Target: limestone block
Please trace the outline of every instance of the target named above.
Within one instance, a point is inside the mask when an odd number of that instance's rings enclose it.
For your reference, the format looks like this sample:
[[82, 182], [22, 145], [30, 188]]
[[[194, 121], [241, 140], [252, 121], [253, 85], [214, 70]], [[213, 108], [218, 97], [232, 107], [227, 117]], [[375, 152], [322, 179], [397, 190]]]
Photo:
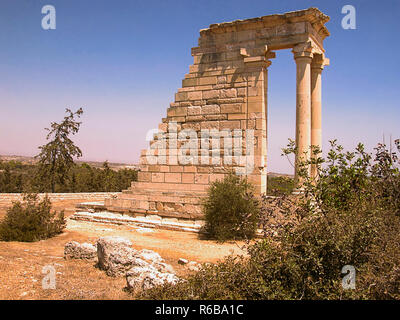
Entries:
[[247, 117], [245, 113], [235, 113], [233, 114], [228, 114], [228, 120], [243, 120], [247, 119]]
[[171, 107], [167, 109], [167, 116], [170, 117], [186, 116], [187, 114], [187, 107], [183, 107], [179, 106], [181, 107]]
[[195, 73], [199, 72], [199, 65], [193, 64], [195, 65], [190, 65], [189, 68], [189, 72], [191, 73]]
[[114, 276], [119, 276], [124, 274], [131, 267], [135, 264], [135, 255], [137, 251], [131, 248], [132, 244], [129, 240], [121, 237], [103, 237], [98, 239], [96, 243], [97, 247], [97, 251], [99, 268], [106, 271], [107, 275]]
[[221, 107], [221, 113], [241, 113], [242, 111], [242, 105], [240, 104], [222, 104]]
[[201, 85], [205, 85], [216, 84], [217, 82], [217, 77], [215, 76], [211, 77], [203, 77], [199, 78], [198, 84]]
[[174, 173], [179, 172], [177, 173], [182, 172], [183, 172], [183, 166], [178, 166], [179, 165], [175, 166], [170, 166], [170, 172]]
[[193, 92], [188, 92], [187, 98], [189, 99], [187, 100], [201, 100], [202, 98], [202, 91], [191, 91]]
[[97, 248], [93, 245], [89, 243], [83, 243], [81, 244], [75, 241], [71, 241], [67, 243], [66, 244], [64, 250], [64, 258], [67, 259], [75, 259], [92, 260], [96, 260], [97, 258]]
[[194, 183], [194, 173], [183, 173], [182, 176], [182, 183]]
[[188, 116], [186, 117], [186, 121], [190, 122], [195, 121], [202, 121], [206, 119], [201, 115], [194, 115], [192, 116]]
[[249, 87], [248, 90], [248, 96], [250, 97], [254, 97], [258, 95], [261, 95], [262, 93], [262, 92], [261, 88], [253, 87]]
[[169, 172], [169, 168], [171, 168], [167, 165], [160, 165], [160, 170], [158, 171], [163, 172]]
[[237, 96], [240, 97], [245, 97], [246, 95], [246, 88], [237, 88]]
[[200, 115], [201, 113], [201, 107], [199, 106], [192, 106], [188, 107], [187, 111], [187, 115]]
[[198, 122], [186, 122], [188, 123], [183, 123], [182, 126], [183, 129], [191, 129], [197, 131], [199, 131], [201, 128], [201, 124]]
[[160, 173], [152, 173], [152, 180], [150, 181], [158, 183], [163, 182], [164, 182], [164, 173], [158, 172]]
[[205, 115], [205, 120], [226, 120], [228, 119], [228, 115], [226, 114], [207, 114], [209, 115]]
[[151, 172], [159, 172], [160, 170], [160, 166], [158, 165], [148, 165], [148, 171]]
[[[199, 78], [187, 78], [183, 80], [182, 81], [182, 87], [186, 87], [197, 86], [198, 84], [198, 82]], [[180, 100], [179, 101], [185, 100], [187, 98]], [[176, 102], [177, 101], [175, 97]], [[183, 95], [182, 98], [184, 97]]]
[[217, 79], [217, 84], [225, 84], [227, 80], [226, 77], [226, 76], [218, 76]]
[[232, 89], [225, 89], [221, 90], [220, 97], [221, 98], [233, 98], [237, 96], [237, 90], [234, 88], [230, 88]]
[[187, 92], [179, 92], [175, 94], [175, 100], [176, 102], [183, 101], [187, 100], [188, 94], [187, 96]]
[[208, 184], [209, 182], [209, 174], [195, 174], [195, 183], [202, 184]]
[[195, 166], [184, 166], [184, 172], [187, 173], [195, 173], [197, 169], [197, 167]]
[[141, 290], [148, 290], [156, 286], [164, 285], [162, 284], [166, 283], [175, 284], [180, 280], [174, 274], [170, 273], [159, 272], [155, 268], [150, 265], [141, 267], [139, 266], [132, 267], [126, 274], [127, 287], [129, 291], [135, 292]]
[[185, 116], [172, 116], [174, 117], [170, 117], [170, 121], [176, 122], [180, 123], [185, 122], [186, 118]]
[[139, 171], [138, 174], [138, 181], [149, 182], [151, 181], [151, 174], [152, 173], [148, 172]]
[[202, 97], [203, 95], [203, 99], [210, 99], [219, 98], [220, 92], [219, 90], [210, 90], [208, 91], [204, 91]]
[[165, 182], [170, 183], [181, 183], [182, 179], [181, 173], [165, 173]]
[[206, 105], [201, 108], [202, 115], [203, 114], [216, 114], [220, 113], [220, 106], [218, 105]]
[[241, 122], [236, 120], [234, 121], [220, 121], [220, 127], [221, 131], [223, 129], [240, 129], [241, 127]]
[[205, 121], [201, 123], [201, 129], [215, 129], [219, 130], [219, 121]]
[[198, 166], [197, 168], [197, 172], [200, 173], [210, 173], [211, 171], [211, 167], [209, 166]]

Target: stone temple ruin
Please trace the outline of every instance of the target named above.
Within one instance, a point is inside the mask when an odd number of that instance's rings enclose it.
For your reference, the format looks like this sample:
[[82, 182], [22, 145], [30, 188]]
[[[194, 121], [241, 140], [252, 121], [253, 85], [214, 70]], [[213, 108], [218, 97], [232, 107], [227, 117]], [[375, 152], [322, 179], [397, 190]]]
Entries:
[[[267, 109], [268, 68], [275, 57], [275, 50], [292, 49], [297, 70], [296, 109], [296, 144], [297, 148], [296, 163], [300, 160], [311, 156], [310, 145], [321, 146], [321, 73], [328, 60], [324, 56], [323, 41], [330, 34], [324, 24], [330, 19], [316, 8], [224, 23], [212, 24], [209, 28], [201, 30], [197, 47], [192, 48], [193, 63], [182, 82], [182, 86], [175, 95], [175, 100], [167, 110], [167, 115], [159, 125], [159, 132], [152, 137], [149, 149], [142, 151], [140, 159], [140, 170], [137, 181], [115, 198], [105, 200], [106, 211], [128, 213], [133, 216], [155, 215], [162, 217], [197, 220], [202, 218], [200, 201], [205, 195], [210, 183], [223, 177], [230, 170], [246, 175], [255, 186], [258, 194], [266, 192], [267, 184]], [[315, 168], [310, 168], [310, 173], [315, 174]]]

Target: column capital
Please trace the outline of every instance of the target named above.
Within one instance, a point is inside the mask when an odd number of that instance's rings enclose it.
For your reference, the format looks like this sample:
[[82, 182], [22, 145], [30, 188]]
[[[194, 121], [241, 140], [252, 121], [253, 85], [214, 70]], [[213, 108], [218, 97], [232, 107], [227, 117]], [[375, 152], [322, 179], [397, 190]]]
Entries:
[[311, 60], [313, 57], [313, 46], [310, 40], [307, 42], [301, 43], [293, 47], [292, 51], [294, 55], [294, 59], [296, 60], [299, 58], [308, 58]]
[[311, 65], [311, 69], [314, 71], [321, 71], [325, 68], [324, 67], [329, 65], [330, 64], [330, 60], [328, 58], [327, 59], [323, 53], [321, 54], [316, 54], [316, 52], [313, 56], [313, 59]]
[[271, 61], [269, 59], [275, 58], [276, 57], [276, 53], [269, 50], [267, 45], [265, 45], [265, 46], [257, 48], [245, 48], [247, 47], [240, 48], [240, 54], [243, 58], [245, 65], [252, 66], [261, 66], [267, 68], [271, 65]]

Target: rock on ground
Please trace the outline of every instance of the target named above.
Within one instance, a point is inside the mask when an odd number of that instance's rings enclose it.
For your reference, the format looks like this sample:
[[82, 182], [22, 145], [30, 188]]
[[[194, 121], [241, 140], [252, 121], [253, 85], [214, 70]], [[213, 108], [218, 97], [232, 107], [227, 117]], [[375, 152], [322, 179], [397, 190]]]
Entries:
[[178, 260], [178, 264], [185, 265], [189, 262], [187, 259], [181, 258]]
[[132, 248], [132, 243], [127, 239], [119, 237], [102, 237], [96, 241], [97, 246], [98, 266], [102, 269], [106, 271], [107, 275], [112, 276], [117, 276], [126, 275], [127, 287], [130, 291], [145, 290], [166, 283], [174, 284], [180, 279], [175, 276], [173, 267], [165, 262], [163, 258], [157, 253], [151, 250], [144, 249], [139, 251]]
[[151, 265], [144, 267], [133, 267], [126, 273], [127, 287], [129, 291], [147, 290], [156, 286], [166, 283], [176, 284], [180, 280], [174, 274], [170, 273], [165, 273], [157, 271], [158, 270]]
[[172, 266], [168, 264], [166, 264], [164, 259], [156, 252], [151, 250], [145, 249], [138, 251], [137, 256], [142, 259], [144, 260], [154, 267], [160, 272], [167, 273], [175, 273], [175, 272]]
[[138, 251], [137, 256], [150, 263], [158, 262], [162, 262], [164, 261], [160, 255], [156, 252], [151, 250], [145, 249], [141, 249], [143, 250]]
[[96, 243], [97, 247], [98, 264], [99, 268], [106, 271], [107, 275], [112, 276], [121, 276], [125, 274], [127, 270], [128, 270], [135, 265], [141, 263], [136, 261], [139, 258], [135, 256], [137, 251], [131, 247], [132, 243], [128, 240], [121, 237], [110, 236], [104, 237], [98, 239]]
[[198, 272], [200, 270], [201, 266], [201, 264], [197, 262], [193, 261], [189, 262], [184, 266], [189, 270], [191, 271]]
[[71, 241], [67, 243], [66, 244], [64, 250], [64, 258], [67, 259], [77, 259], [92, 260], [96, 260], [97, 258], [97, 250], [95, 246], [89, 243], [83, 243], [81, 244], [75, 241]]

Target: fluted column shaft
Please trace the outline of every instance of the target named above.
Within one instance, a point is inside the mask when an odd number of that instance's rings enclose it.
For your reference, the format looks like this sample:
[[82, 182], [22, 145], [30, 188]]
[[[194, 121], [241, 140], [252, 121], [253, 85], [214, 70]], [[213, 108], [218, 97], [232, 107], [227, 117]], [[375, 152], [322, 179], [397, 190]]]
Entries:
[[[311, 144], [313, 147], [317, 147], [322, 151], [322, 143], [321, 120], [321, 75], [323, 68], [323, 63], [315, 58], [311, 65]], [[315, 164], [311, 164], [311, 177], [315, 179], [317, 176], [317, 168]], [[320, 156], [320, 153], [317, 154], [313, 152], [311, 156], [315, 159]]]
[[311, 71], [312, 53], [308, 51], [304, 51], [300, 52], [294, 52], [294, 56], [296, 63], [296, 142], [297, 151], [295, 162], [295, 182], [297, 187], [301, 188], [301, 178], [299, 175], [300, 163], [310, 159], [311, 131]]

